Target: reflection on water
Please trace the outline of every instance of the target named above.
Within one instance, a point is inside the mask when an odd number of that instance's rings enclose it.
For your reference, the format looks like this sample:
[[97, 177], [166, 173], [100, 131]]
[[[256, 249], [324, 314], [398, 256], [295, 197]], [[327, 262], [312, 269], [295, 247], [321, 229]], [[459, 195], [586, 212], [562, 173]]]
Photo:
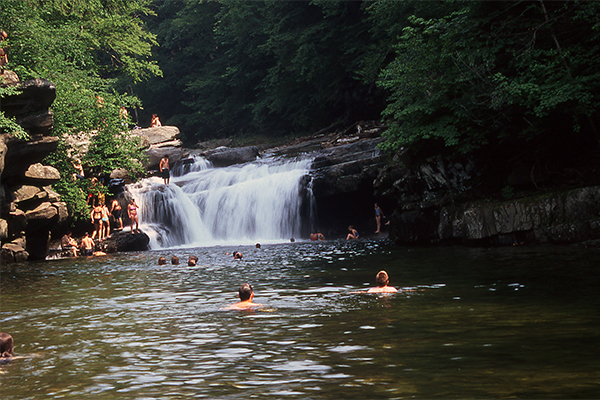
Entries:
[[[215, 247], [113, 255], [102, 259], [63, 260], [2, 269], [1, 329], [12, 334], [16, 339], [15, 353], [27, 356], [0, 367], [2, 398], [43, 398], [52, 397], [113, 399], [134, 398], [245, 398], [263, 396], [274, 398], [577, 398], [599, 398], [600, 369], [598, 296], [600, 251], [581, 248], [553, 248], [547, 247], [487, 249], [449, 248], [412, 249], [393, 247], [383, 241], [266, 244], [260, 249]], [[266, 307], [255, 311], [222, 311], [223, 307], [236, 301], [237, 287], [246, 280], [254, 286], [257, 301]], [[372, 285], [379, 269], [387, 269], [393, 286], [417, 289], [392, 295], [351, 294]], [[175, 254], [182, 260], [193, 254], [199, 256], [198, 267], [155, 265], [159, 256]], [[241, 250], [245, 259], [236, 262], [224, 253]]]

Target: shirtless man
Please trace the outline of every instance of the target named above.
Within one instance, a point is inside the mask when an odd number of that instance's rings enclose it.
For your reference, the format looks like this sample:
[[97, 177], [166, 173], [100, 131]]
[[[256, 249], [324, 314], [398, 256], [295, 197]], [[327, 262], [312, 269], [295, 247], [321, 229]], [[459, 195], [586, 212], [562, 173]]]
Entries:
[[249, 283], [243, 283], [239, 288], [238, 294], [240, 301], [225, 308], [227, 310], [245, 310], [252, 309], [258, 307], [262, 307], [262, 304], [254, 303], [252, 302], [254, 295], [253, 289]]
[[378, 287], [369, 288], [366, 293], [394, 293], [399, 291], [394, 287], [388, 286], [389, 282], [389, 277], [386, 271], [381, 270], [376, 276], [376, 280]]
[[164, 184], [169, 184], [170, 180], [169, 158], [167, 154], [166, 155], [160, 160], [159, 167], [159, 168]]
[[82, 255], [87, 256], [92, 256], [93, 254], [94, 247], [95, 245], [93, 239], [89, 237], [89, 233], [85, 231], [85, 235], [81, 241], [81, 245]]

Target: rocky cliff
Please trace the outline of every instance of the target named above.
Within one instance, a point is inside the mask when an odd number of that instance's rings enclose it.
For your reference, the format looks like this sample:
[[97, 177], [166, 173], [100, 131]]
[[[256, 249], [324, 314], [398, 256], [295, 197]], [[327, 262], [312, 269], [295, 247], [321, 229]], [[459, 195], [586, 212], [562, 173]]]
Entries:
[[15, 82], [8, 84], [20, 88], [20, 94], [1, 99], [0, 108], [8, 117], [14, 117], [30, 136], [30, 140], [19, 139], [9, 132], [0, 132], [0, 238], [2, 245], [1, 256], [3, 262], [8, 262], [41, 259], [46, 257], [49, 244], [51, 230], [67, 220], [68, 216], [67, 207], [58, 194], [52, 190], [51, 185], [60, 179], [60, 174], [55, 168], [43, 165], [39, 162], [58, 147], [58, 138], [50, 136], [53, 120], [50, 106], [55, 98], [55, 86], [47, 80], [37, 79], [23, 82]]

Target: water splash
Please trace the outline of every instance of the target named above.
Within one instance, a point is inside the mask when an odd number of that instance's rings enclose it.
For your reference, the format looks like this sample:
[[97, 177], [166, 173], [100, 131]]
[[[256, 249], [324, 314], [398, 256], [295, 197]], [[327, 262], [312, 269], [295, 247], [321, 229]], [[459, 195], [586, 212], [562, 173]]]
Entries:
[[242, 165], [214, 169], [205, 159], [197, 158], [193, 163], [189, 163], [172, 175], [171, 185], [164, 185], [161, 178], [149, 178], [127, 188], [140, 207], [140, 226], [150, 237], [150, 248], [159, 248], [181, 246], [210, 246], [222, 244], [251, 244], [257, 242], [282, 242], [301, 235], [303, 223], [310, 224], [303, 215], [304, 201], [311, 210], [313, 206], [312, 192], [306, 186], [311, 159], [293, 161], [276, 159], [264, 159]]

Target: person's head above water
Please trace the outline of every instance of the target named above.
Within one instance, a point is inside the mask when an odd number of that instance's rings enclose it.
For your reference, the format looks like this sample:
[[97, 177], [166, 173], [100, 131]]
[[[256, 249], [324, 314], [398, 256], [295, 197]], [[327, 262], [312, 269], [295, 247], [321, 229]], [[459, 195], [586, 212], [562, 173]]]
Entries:
[[386, 271], [382, 270], [376, 275], [376, 282], [379, 287], [383, 287], [389, 284], [389, 277]]
[[253, 296], [253, 291], [252, 286], [248, 283], [244, 283], [239, 287], [238, 294], [241, 301], [245, 301], [252, 300]]
[[166, 258], [161, 256], [162, 257], [159, 257], [158, 261], [158, 265], [165, 265], [166, 263]]
[[0, 332], [0, 358], [6, 358], [14, 356], [14, 342], [12, 337], [9, 333]]
[[174, 265], [178, 265], [179, 263], [179, 258], [176, 256], [172, 256], [171, 261], [172, 264]]

